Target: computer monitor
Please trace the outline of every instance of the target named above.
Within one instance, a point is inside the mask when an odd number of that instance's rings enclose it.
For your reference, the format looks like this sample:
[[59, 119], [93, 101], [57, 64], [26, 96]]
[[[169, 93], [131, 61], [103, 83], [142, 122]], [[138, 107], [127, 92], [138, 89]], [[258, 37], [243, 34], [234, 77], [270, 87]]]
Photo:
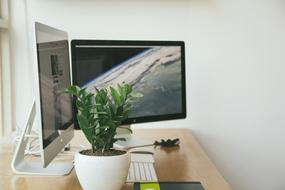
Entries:
[[184, 42], [180, 41], [126, 41], [104, 40], [72, 40], [71, 44], [72, 58], [73, 84], [86, 88], [90, 91], [94, 91], [94, 87], [101, 88], [110, 86], [115, 86], [119, 83], [125, 82], [131, 84], [134, 90], [143, 93], [143, 97], [139, 101], [135, 102], [133, 111], [123, 124], [127, 124], [177, 119], [186, 117], [186, 101], [185, 78], [185, 47]]
[[[39, 91], [32, 106], [25, 126], [22, 134], [21, 141], [18, 146], [14, 157], [12, 167], [16, 173], [24, 174], [47, 175], [63, 175], [69, 173], [73, 166], [73, 163], [63, 163], [55, 164], [51, 162], [57, 155], [74, 136], [74, 131], [72, 109], [72, 98], [70, 95], [61, 93], [64, 89], [71, 85], [69, 49], [68, 36], [66, 32], [62, 31], [40, 23], [35, 23], [36, 44], [37, 54], [37, 62], [38, 74], [36, 78], [38, 79]], [[25, 161], [24, 157], [26, 145], [28, 141], [26, 137], [31, 130], [32, 124], [35, 118], [36, 113], [39, 109], [40, 123], [40, 129], [41, 133], [39, 135], [42, 163], [30, 162]], [[36, 108], [38, 106], [38, 110]]]

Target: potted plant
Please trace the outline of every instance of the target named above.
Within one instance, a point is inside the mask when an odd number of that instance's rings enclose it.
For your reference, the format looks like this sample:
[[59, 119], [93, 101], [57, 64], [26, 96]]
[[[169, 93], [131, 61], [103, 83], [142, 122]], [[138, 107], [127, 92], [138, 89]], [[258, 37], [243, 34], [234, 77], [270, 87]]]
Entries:
[[142, 94], [133, 92], [132, 87], [128, 84], [123, 83], [122, 85], [118, 85], [117, 89], [110, 87], [111, 88], [95, 89], [97, 93], [90, 93], [85, 88], [81, 88], [77, 86], [71, 86], [66, 89], [65, 92], [76, 96], [76, 106], [78, 110], [77, 117], [79, 125], [87, 139], [90, 143], [92, 148], [87, 150], [83, 150], [75, 155], [75, 169], [81, 186], [86, 190], [90, 189], [91, 190], [120, 190], [125, 182], [126, 180], [130, 164], [130, 154], [126, 151], [113, 149], [113, 144], [118, 140], [123, 140], [115, 137], [116, 133], [116, 129], [121, 127], [120, 125], [123, 120], [127, 118], [132, 109], [132, 102], [137, 98], [141, 97]]

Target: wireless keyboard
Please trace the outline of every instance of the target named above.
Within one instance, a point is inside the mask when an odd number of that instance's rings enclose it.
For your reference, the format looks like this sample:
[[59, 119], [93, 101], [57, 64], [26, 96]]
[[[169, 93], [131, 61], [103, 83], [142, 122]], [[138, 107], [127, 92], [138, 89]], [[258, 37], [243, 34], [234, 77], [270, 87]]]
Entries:
[[127, 179], [127, 182], [156, 182], [158, 181], [156, 173], [154, 167], [154, 159], [152, 154], [151, 154], [131, 153], [131, 162], [129, 171]]

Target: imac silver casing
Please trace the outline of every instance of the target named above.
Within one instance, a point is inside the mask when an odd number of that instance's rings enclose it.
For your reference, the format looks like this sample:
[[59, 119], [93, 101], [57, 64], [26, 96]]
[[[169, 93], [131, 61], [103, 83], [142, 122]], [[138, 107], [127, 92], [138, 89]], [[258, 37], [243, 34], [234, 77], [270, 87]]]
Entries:
[[[58, 136], [55, 138], [44, 148], [43, 141], [42, 117], [41, 102], [41, 98], [39, 80], [39, 67], [36, 63], [33, 67], [33, 80], [36, 83], [33, 83], [35, 96], [33, 100], [30, 108], [24, 125], [22, 128], [22, 133], [20, 139], [20, 141], [17, 146], [12, 160], [11, 167], [14, 172], [18, 174], [35, 175], [66, 175], [70, 173], [73, 167], [73, 162], [52, 162], [53, 159], [63, 150], [66, 145], [70, 142], [74, 135], [74, 128], [73, 124], [64, 130], [60, 131]], [[54, 41], [63, 39], [68, 40], [68, 36], [66, 32], [56, 29], [40, 23], [36, 22], [35, 25], [35, 30], [36, 38], [32, 38], [35, 45], [33, 47], [34, 52], [37, 52], [37, 42], [44, 42], [43, 39], [49, 39]], [[39, 126], [39, 134], [38, 134], [40, 150], [41, 162], [31, 159], [25, 159], [25, 152], [28, 141], [30, 137], [31, 128], [37, 126], [35, 125]], [[70, 57], [68, 57], [69, 62], [70, 74], [70, 82], [72, 81], [71, 76], [71, 72]], [[35, 58], [34, 62], [37, 63], [38, 61], [38, 57], [34, 56]], [[42, 39], [40, 35], [44, 35]]]

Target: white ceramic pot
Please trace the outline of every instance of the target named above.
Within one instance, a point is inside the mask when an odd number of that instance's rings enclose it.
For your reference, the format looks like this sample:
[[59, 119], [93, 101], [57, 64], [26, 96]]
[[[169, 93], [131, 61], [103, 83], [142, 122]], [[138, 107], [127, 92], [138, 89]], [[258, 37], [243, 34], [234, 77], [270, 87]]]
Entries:
[[75, 170], [78, 178], [81, 185], [84, 190], [120, 190], [126, 181], [130, 164], [130, 155], [127, 151], [125, 154], [112, 156], [92, 156], [84, 155], [80, 153], [75, 153]]

